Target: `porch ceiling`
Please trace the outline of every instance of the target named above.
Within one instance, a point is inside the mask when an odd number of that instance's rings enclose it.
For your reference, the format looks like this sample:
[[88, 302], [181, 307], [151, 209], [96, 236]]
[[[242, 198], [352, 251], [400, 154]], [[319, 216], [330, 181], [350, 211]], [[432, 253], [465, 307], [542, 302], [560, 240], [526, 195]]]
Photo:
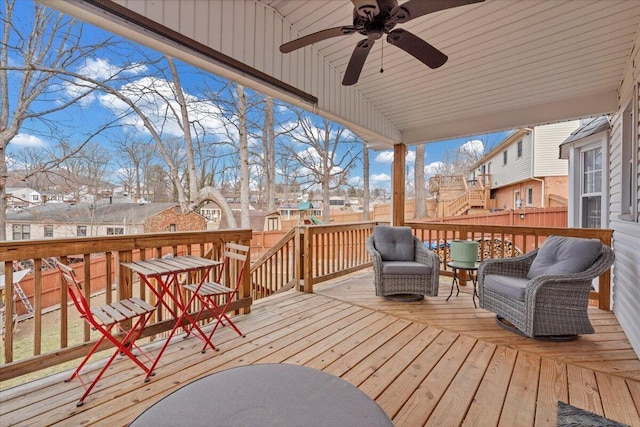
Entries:
[[[448, 63], [434, 71], [394, 46], [384, 43], [384, 73], [380, 73], [382, 49], [379, 41], [371, 52], [355, 87], [343, 87], [340, 83], [353, 49], [362, 36], [352, 35], [331, 39], [286, 55], [279, 53], [280, 44], [325, 28], [351, 24], [352, 4], [349, 0], [320, 1], [314, 0], [241, 0], [232, 2], [209, 0], [156, 1], [152, 0], [118, 0], [116, 3], [297, 88], [318, 97], [318, 113], [341, 122], [357, 132], [375, 148], [386, 148], [397, 142], [414, 144], [606, 113], [617, 110], [617, 91], [630, 55], [640, 19], [640, 1], [634, 0], [517, 0], [492, 0], [433, 13], [400, 25], [437, 47], [449, 56]], [[87, 2], [40, 0], [45, 3], [145, 43], [144, 32], [105, 14]], [[186, 57], [182, 57], [231, 78], [247, 78], [242, 74], [226, 68], [207, 67], [197, 56]], [[273, 87], [249, 78], [244, 84], [273, 94]], [[276, 92], [282, 99], [296, 101], [290, 95]]]

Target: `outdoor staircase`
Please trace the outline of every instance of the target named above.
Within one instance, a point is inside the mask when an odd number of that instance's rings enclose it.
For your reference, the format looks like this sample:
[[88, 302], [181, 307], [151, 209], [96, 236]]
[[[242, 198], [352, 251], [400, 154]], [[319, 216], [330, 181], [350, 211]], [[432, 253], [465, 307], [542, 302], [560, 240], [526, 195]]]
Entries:
[[448, 216], [453, 216], [462, 215], [472, 208], [479, 208], [483, 209], [486, 208], [485, 203], [485, 194], [484, 190], [468, 190], [456, 199], [450, 202], [447, 208]]

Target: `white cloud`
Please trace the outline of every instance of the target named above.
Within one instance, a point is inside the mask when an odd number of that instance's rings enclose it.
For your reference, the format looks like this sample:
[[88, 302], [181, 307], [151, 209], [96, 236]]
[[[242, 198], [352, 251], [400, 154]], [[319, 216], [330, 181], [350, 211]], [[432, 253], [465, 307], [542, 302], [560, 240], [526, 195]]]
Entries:
[[[122, 94], [132, 100], [136, 105], [153, 124], [157, 132], [166, 135], [178, 137], [185, 135], [179, 121], [169, 111], [179, 111], [180, 107], [175, 99], [175, 92], [173, 83], [163, 79], [158, 79], [151, 77], [145, 77], [123, 85], [119, 90]], [[192, 95], [185, 93], [189, 117], [192, 122], [197, 122], [200, 129], [205, 129], [209, 135], [219, 133], [223, 126], [221, 110], [215, 105], [207, 101], [203, 101]], [[112, 110], [117, 115], [121, 115], [130, 110], [124, 102], [110, 94], [102, 94], [99, 99], [103, 106]], [[149, 134], [138, 114], [129, 114], [122, 123], [133, 126], [142, 132]]]
[[392, 180], [391, 179], [390, 175], [383, 173], [379, 173], [381, 174], [372, 174], [370, 177], [370, 181], [372, 184], [376, 184], [389, 182]]
[[47, 145], [46, 142], [36, 136], [27, 134], [19, 133], [11, 140], [11, 144], [16, 146], [23, 147], [44, 147]]
[[85, 62], [77, 71], [78, 73], [95, 80], [105, 80], [120, 73], [128, 75], [139, 75], [147, 70], [147, 66], [142, 63], [133, 63], [128, 65], [125, 70], [122, 66], [112, 64], [109, 60], [102, 58], [88, 58]]
[[469, 140], [457, 149], [461, 152], [472, 154], [472, 157], [481, 157], [484, 153], [484, 145], [482, 141], [478, 140]]
[[363, 185], [363, 178], [360, 176], [353, 176], [348, 179], [348, 183], [349, 185], [358, 187]]
[[407, 163], [414, 163], [416, 158], [416, 156], [415, 151], [407, 151], [406, 158], [407, 159], [405, 159]]
[[[374, 160], [379, 163], [392, 163], [394, 159], [394, 151], [383, 151], [376, 156]], [[406, 163], [414, 163], [416, 157], [414, 151], [407, 151], [406, 158]]]
[[443, 167], [444, 163], [440, 161], [438, 161], [425, 165], [424, 169], [425, 171], [425, 176], [428, 177], [434, 176]]
[[[79, 74], [93, 80], [103, 81], [117, 75], [124, 75], [135, 76], [140, 74], [147, 70], [147, 66], [142, 63], [134, 63], [130, 64], [125, 68], [112, 64], [109, 60], [102, 58], [89, 58], [75, 71]], [[63, 83], [64, 90], [68, 97], [80, 97], [84, 94], [94, 89], [94, 85], [88, 82], [76, 79], [75, 83], [69, 82]], [[95, 101], [99, 99], [97, 93], [90, 93], [84, 96], [78, 101], [81, 106], [86, 107], [90, 105]]]
[[374, 160], [379, 163], [393, 163], [394, 153], [393, 151], [384, 151], [379, 153], [378, 154]]

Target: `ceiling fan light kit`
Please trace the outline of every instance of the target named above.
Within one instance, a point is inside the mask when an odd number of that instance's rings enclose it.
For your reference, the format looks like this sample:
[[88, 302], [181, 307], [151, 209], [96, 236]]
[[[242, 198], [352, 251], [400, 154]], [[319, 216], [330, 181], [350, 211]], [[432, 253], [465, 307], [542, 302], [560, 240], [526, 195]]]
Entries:
[[448, 58], [445, 54], [430, 44], [408, 31], [394, 27], [400, 23], [404, 23], [427, 14], [451, 8], [486, 1], [484, 0], [410, 0], [398, 6], [397, 0], [351, 0], [354, 6], [353, 15], [353, 25], [331, 28], [307, 35], [283, 44], [279, 47], [282, 53], [288, 53], [311, 44], [335, 37], [358, 33], [368, 37], [358, 41], [352, 54], [343, 78], [342, 84], [346, 86], [355, 84], [358, 80], [363, 67], [369, 53], [376, 41], [387, 35], [387, 42], [405, 51], [432, 69], [437, 68], [445, 64]]

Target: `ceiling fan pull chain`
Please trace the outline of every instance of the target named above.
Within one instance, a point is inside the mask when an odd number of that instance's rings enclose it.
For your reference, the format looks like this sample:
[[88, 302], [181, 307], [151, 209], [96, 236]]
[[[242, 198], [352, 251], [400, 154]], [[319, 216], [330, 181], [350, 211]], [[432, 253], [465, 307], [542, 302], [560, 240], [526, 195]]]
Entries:
[[383, 73], [384, 71], [383, 66], [384, 48], [384, 39], [381, 39], [381, 64], [380, 73]]

